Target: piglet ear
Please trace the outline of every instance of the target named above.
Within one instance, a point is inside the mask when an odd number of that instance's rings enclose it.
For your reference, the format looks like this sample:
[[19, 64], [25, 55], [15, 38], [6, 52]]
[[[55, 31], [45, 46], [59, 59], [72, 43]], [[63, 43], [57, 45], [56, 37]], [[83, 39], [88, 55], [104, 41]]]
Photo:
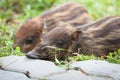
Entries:
[[82, 31], [74, 31], [71, 35], [71, 39], [74, 41], [78, 40], [81, 35], [82, 37]]

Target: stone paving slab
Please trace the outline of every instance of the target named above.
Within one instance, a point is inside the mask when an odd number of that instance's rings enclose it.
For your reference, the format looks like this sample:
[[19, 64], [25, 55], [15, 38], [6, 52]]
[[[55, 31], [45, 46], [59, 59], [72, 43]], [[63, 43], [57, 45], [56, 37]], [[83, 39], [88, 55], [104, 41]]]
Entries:
[[86, 75], [93, 76], [103, 77], [107, 78], [107, 77], [112, 79], [115, 80], [120, 80], [120, 64], [115, 64], [109, 63], [105, 61], [99, 60], [89, 60], [85, 61], [82, 61], [76, 62], [72, 64], [71, 65], [70, 67], [75, 69], [76, 68], [77, 68], [81, 71], [85, 73]]
[[114, 80], [110, 78], [98, 77], [92, 76], [88, 76], [84, 74], [80, 71], [70, 70], [69, 70], [61, 74], [59, 74], [53, 75], [47, 78], [47, 80]]
[[12, 72], [0, 70], [0, 80], [31, 80], [24, 75], [25, 74], [20, 73]]
[[36, 78], [38, 79], [45, 76], [50, 75], [61, 72], [63, 72], [66, 70], [57, 67], [55, 64], [49, 61], [40, 60], [30, 59], [29, 59], [24, 56], [7, 56], [9, 57], [4, 57], [0, 59], [0, 66], [2, 66], [2, 68], [6, 70], [18, 72], [25, 73], [27, 76], [28, 74], [28, 77]]
[[0, 58], [0, 68], [3, 70], [0, 70], [0, 80], [120, 80], [120, 64], [115, 64], [109, 63], [105, 61], [97, 60], [91, 60], [75, 62], [71, 64], [70, 63], [70, 68], [69, 70], [65, 70], [58, 67], [52, 62], [43, 60], [33, 59], [29, 59], [24, 56], [10, 56], [6, 57]]

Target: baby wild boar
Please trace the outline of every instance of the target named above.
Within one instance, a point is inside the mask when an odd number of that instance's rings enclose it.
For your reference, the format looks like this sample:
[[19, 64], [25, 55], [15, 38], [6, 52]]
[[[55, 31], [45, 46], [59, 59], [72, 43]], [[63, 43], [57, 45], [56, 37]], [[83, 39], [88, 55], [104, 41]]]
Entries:
[[70, 24], [75, 26], [80, 25], [82, 25], [90, 22], [91, 20], [91, 18], [87, 12], [87, 11], [83, 6], [78, 3], [72, 2], [68, 3], [62, 5], [55, 8], [50, 9], [49, 11], [45, 12], [39, 16], [28, 20], [23, 23], [17, 30], [15, 34], [14, 42], [13, 47], [14, 49], [17, 46], [19, 46], [22, 52], [26, 53], [31, 50], [41, 42], [41, 40], [42, 36], [55, 27], [53, 22], [60, 21], [62, 21], [70, 23]]
[[[41, 42], [39, 46], [38, 46], [34, 49], [26, 54], [27, 57], [30, 58], [37, 58], [42, 59], [53, 60], [55, 56], [53, 55], [55, 54], [49, 54], [47, 53], [52, 52], [54, 51], [53, 48], [47, 47], [49, 46], [56, 47], [64, 49], [66, 49], [72, 53], [73, 52], [77, 52], [78, 48], [80, 51], [78, 52], [86, 54], [92, 54], [92, 53], [96, 55], [97, 56], [101, 56], [106, 55], [110, 52], [112, 52], [117, 49], [120, 48], [120, 17], [118, 16], [113, 16], [109, 17], [106, 17], [104, 18], [91, 23], [89, 23], [83, 26], [74, 27], [66, 23], [62, 23], [65, 25], [62, 27], [57, 27], [52, 30], [44, 37], [42, 42]], [[58, 59], [60, 59], [65, 58], [63, 57], [70, 55], [66, 53], [68, 52], [61, 51], [57, 53], [56, 54]]]

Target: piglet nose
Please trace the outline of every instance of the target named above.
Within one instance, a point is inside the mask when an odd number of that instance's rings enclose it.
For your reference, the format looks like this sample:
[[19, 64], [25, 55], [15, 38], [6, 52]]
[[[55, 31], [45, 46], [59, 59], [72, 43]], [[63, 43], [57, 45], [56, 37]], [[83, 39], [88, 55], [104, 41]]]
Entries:
[[38, 56], [34, 54], [36, 54], [36, 52], [35, 51], [31, 51], [27, 53], [26, 56], [27, 58], [34, 59], [38, 59]]

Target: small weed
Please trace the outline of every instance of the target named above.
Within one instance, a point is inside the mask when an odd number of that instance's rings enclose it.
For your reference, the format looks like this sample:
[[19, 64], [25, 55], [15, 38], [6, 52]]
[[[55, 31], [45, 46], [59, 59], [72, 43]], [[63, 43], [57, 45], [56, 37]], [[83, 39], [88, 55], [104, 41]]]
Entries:
[[20, 53], [20, 48], [18, 47], [16, 47], [15, 51], [12, 47], [13, 42], [11, 41], [4, 41], [4, 42], [6, 46], [2, 46], [2, 48], [0, 48], [0, 57], [12, 55], [18, 55], [19, 56], [24, 55], [21, 51]]
[[54, 50], [52, 52], [48, 52], [48, 54], [54, 54], [55, 58], [54, 57], [55, 63], [56, 63], [60, 65], [61, 64], [59, 60], [57, 58], [57, 53], [59, 53], [61, 51], [67, 52], [67, 50], [65, 49], [60, 48], [51, 46], [47, 46], [45, 47], [50, 48]]
[[112, 52], [114, 53], [111, 53], [107, 56], [105, 60], [109, 61], [108, 62], [120, 64], [120, 49], [117, 49], [119, 50]]
[[44, 77], [43, 77], [38, 80], [48, 80]]

